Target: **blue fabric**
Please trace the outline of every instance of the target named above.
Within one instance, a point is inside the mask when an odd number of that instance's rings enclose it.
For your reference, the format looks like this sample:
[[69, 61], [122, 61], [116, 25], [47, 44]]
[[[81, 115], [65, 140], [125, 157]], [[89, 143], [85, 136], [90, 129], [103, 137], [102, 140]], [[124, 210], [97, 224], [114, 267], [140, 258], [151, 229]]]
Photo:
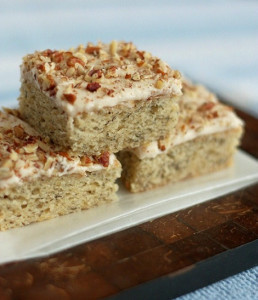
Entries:
[[[21, 62], [21, 57], [28, 53], [49, 48], [65, 48], [89, 41], [95, 42], [98, 40], [109, 41], [113, 39], [132, 41], [142, 49], [148, 49], [168, 62], [171, 66], [176, 68], [198, 81], [206, 84], [236, 105], [258, 116], [258, 2], [252, 1], [219, 0], [209, 1], [204, 0], [190, 1], [182, 0], [178, 1], [134, 0], [129, 1], [123, 0], [101, 1], [97, 0], [87, 1], [83, 0], [71, 1], [46, 0], [42, 1], [18, 0], [0, 0], [0, 105], [15, 105], [19, 90], [19, 66]], [[257, 290], [257, 281], [258, 267], [250, 270], [180, 298], [185, 299], [258, 299]]]
[[176, 298], [176, 300], [224, 300], [228, 299], [228, 300], [232, 299], [239, 300], [243, 299], [248, 300], [258, 300], [258, 266], [253, 268], [246, 271], [218, 282], [206, 287], [180, 297]]

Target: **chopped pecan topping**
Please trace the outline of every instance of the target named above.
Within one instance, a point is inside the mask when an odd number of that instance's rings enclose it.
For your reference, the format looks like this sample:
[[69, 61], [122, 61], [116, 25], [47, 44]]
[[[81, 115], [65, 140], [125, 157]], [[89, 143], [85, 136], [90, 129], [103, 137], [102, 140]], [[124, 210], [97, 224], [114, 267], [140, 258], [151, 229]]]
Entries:
[[180, 128], [182, 132], [185, 132], [186, 130], [186, 125], [184, 123], [183, 126], [182, 124]]
[[41, 64], [37, 66], [37, 69], [42, 72], [46, 71], [45, 70], [45, 68], [44, 64]]
[[103, 73], [102, 70], [96, 69], [97, 70], [93, 69], [87, 74], [92, 77], [94, 76], [92, 75], [96, 75], [93, 77], [97, 78], [101, 78]]
[[60, 151], [56, 153], [66, 158], [70, 161], [72, 160], [72, 159], [68, 153], [66, 152]]
[[162, 140], [158, 140], [158, 147], [161, 151], [165, 151], [166, 150], [166, 146], [162, 143]]
[[217, 111], [215, 111], [210, 113], [209, 113], [207, 117], [209, 119], [214, 119], [219, 117], [217, 116], [219, 116]]
[[113, 96], [114, 90], [112, 89], [108, 89], [107, 92], [108, 97], [109, 96]]
[[98, 90], [101, 86], [98, 82], [91, 82], [93, 83], [88, 83], [86, 89], [91, 92], [94, 92]]
[[15, 136], [18, 138], [22, 139], [23, 138], [27, 135], [26, 134], [24, 130], [21, 125], [17, 125], [19, 126], [16, 126], [13, 128]]
[[117, 51], [117, 47], [118, 45], [117, 41], [115, 41], [113, 40], [110, 44], [110, 52], [113, 57], [115, 55]]
[[64, 60], [64, 56], [63, 52], [56, 52], [58, 53], [54, 53], [53, 57], [53, 61], [57, 63], [59, 63]]
[[45, 162], [44, 169], [45, 171], [49, 170], [52, 166], [54, 162], [54, 159], [51, 157], [47, 157]]
[[95, 55], [99, 53], [100, 47], [92, 46], [87, 46], [87, 48], [85, 50], [86, 53], [89, 54], [95, 54]]
[[42, 151], [38, 151], [37, 153], [38, 157], [41, 162], [45, 163], [47, 158], [46, 157], [45, 153]]
[[37, 150], [38, 146], [38, 144], [36, 143], [30, 143], [32, 144], [28, 144], [23, 147], [23, 149], [24, 149], [26, 153], [33, 153]]
[[56, 84], [53, 78], [50, 74], [47, 74], [46, 78], [47, 80], [46, 79], [47, 89], [45, 90], [49, 91], [55, 88], [56, 86]]
[[145, 62], [144, 61], [140, 61], [138, 62], [137, 63], [138, 68], [139, 67], [143, 66]]
[[[158, 79], [162, 80], [165, 83], [171, 80], [175, 81], [172, 76], [177, 77], [177, 73], [161, 60], [144, 51], [139, 51], [132, 42], [128, 43], [112, 41], [109, 45], [99, 42], [96, 44], [88, 43], [88, 46], [80, 45], [67, 51], [55, 51], [47, 50], [43, 52], [36, 52], [24, 58], [24, 73], [33, 69], [37, 71], [33, 75], [38, 83], [41, 90], [45, 92], [51, 97], [56, 97], [58, 101], [65, 99], [69, 102], [74, 102], [70, 95], [66, 99], [63, 94], [68, 94], [75, 92], [77, 99], [76, 105], [80, 103], [79, 98], [84, 98], [85, 89], [93, 92], [97, 91], [100, 87], [104, 87], [115, 90], [108, 95], [114, 95], [139, 85], [137, 81], [143, 82], [142, 88], [144, 89], [151, 85], [155, 86]], [[85, 101], [85, 106], [90, 102], [96, 101], [107, 94], [99, 92], [97, 100], [93, 95]], [[175, 88], [175, 94], [179, 94], [180, 85], [178, 81], [178, 93]], [[67, 86], [72, 86], [73, 91], [67, 90]], [[161, 88], [161, 84], [157, 83], [157, 88]], [[170, 85], [165, 84], [169, 90]], [[125, 81], [126, 78], [133, 81]]]
[[109, 162], [110, 154], [109, 152], [103, 152], [100, 156], [96, 158], [97, 162], [101, 164], [105, 167], [108, 167], [109, 166]]
[[86, 156], [82, 156], [80, 159], [82, 167], [83, 166], [85, 166], [93, 162], [92, 161], [90, 158], [91, 157]]
[[213, 118], [218, 118], [219, 116], [218, 112], [216, 111], [214, 112], [213, 113]]
[[10, 159], [14, 161], [17, 161], [18, 159], [18, 155], [16, 151], [12, 150], [10, 154]]
[[42, 52], [43, 57], [44, 56], [48, 56], [52, 55], [55, 51], [49, 50], [51, 49], [46, 49], [46, 50]]
[[158, 89], [162, 89], [164, 85], [164, 82], [161, 80], [157, 80], [156, 84], [155, 85], [156, 88]]
[[140, 81], [141, 77], [140, 79], [140, 76], [139, 72], [135, 72], [132, 76], [131, 79], [134, 81]]
[[4, 167], [0, 167], [0, 179], [2, 180], [10, 178], [12, 175], [12, 174], [9, 169], [9, 168]]
[[173, 76], [173, 78], [178, 79], [182, 78], [181, 77], [181, 75], [179, 71], [177, 70], [175, 70]]
[[50, 97], [54, 97], [55, 96], [57, 92], [57, 88], [55, 86], [55, 88], [49, 91], [49, 95]]
[[76, 71], [74, 67], [71, 67], [67, 70], [66, 75], [66, 76], [70, 77], [74, 74], [75, 74]]
[[73, 94], [69, 93], [71, 94], [63, 94], [65, 100], [69, 102], [71, 104], [73, 104], [76, 100], [76, 96], [77, 95]]
[[156, 71], [159, 75], [160, 73], [162, 76], [166, 76], [164, 75], [168, 74], [159, 68], [158, 67]]
[[105, 75], [106, 78], [118, 77], [118, 73], [117, 72], [118, 68], [116, 66], [112, 66], [108, 68]]
[[215, 106], [215, 103], [213, 102], [206, 102], [202, 104], [198, 109], [198, 111], [203, 112], [210, 110]]
[[143, 61], [144, 59], [144, 53], [146, 52], [142, 51], [136, 51], [136, 52]]
[[67, 61], [67, 65], [71, 67], [74, 67], [76, 63], [81, 64], [83, 67], [85, 63], [80, 59], [76, 57], [72, 56], [74, 57], [70, 57]]

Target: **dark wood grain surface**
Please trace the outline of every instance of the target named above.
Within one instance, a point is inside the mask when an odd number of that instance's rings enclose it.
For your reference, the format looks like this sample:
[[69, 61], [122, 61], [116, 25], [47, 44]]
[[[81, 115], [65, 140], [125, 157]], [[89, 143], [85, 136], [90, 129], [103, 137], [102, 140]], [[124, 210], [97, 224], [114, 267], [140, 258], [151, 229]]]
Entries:
[[[252, 243], [258, 238], [258, 184], [224, 196], [183, 210], [131, 228], [81, 245], [51, 256], [43, 258], [8, 264], [0, 266], [0, 299], [96, 299], [110, 296], [123, 299], [140, 299], [144, 289], [150, 291], [153, 286], [161, 298], [162, 292], [162, 282], [166, 279], [172, 280], [170, 285], [180, 279], [178, 286], [186, 284], [182, 280], [182, 274], [193, 276], [190, 272], [197, 265], [202, 272], [206, 270], [217, 275], [209, 281], [204, 280], [193, 287], [199, 287], [221, 278], [222, 270], [218, 273], [216, 266], [221, 262], [225, 264], [232, 259], [239, 268], [231, 268], [237, 272], [258, 263], [251, 253], [257, 245]], [[242, 149], [258, 158], [258, 120], [243, 112], [238, 111], [239, 116], [247, 122], [242, 145]], [[248, 265], [248, 255], [253, 258]], [[171, 297], [177, 293], [166, 294]], [[197, 281], [192, 276], [192, 282]], [[244, 247], [249, 247], [243, 252]], [[208, 263], [203, 267], [202, 263]], [[190, 290], [185, 288], [185, 292]], [[243, 259], [239, 259], [240, 255]]]

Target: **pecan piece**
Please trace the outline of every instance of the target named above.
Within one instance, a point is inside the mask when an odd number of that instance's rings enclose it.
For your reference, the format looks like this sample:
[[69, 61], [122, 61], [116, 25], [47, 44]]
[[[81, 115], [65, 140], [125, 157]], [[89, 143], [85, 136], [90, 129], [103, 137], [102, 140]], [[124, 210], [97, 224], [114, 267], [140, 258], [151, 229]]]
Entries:
[[162, 74], [162, 76], [164, 76], [168, 73], [165, 72], [159, 68], [155, 71], [157, 72], [155, 73]]
[[175, 70], [173, 76], [173, 78], [178, 79], [182, 78], [181, 77], [181, 75], [179, 71], [177, 70]]
[[61, 151], [56, 153], [66, 158], [70, 161], [72, 160], [68, 153], [66, 152]]
[[163, 81], [159, 79], [159, 81], [158, 79], [155, 85], [156, 88], [158, 89], [162, 89], [164, 85], [164, 82]]
[[21, 125], [17, 125], [19, 126], [16, 126], [13, 128], [14, 132], [14, 134], [16, 137], [21, 139], [25, 137], [26, 134], [22, 126]]
[[68, 94], [63, 94], [65, 100], [69, 102], [71, 104], [73, 104], [76, 100], [76, 95], [75, 94], [67, 93]]
[[45, 153], [41, 150], [37, 152], [37, 153], [39, 160], [45, 164], [45, 163], [47, 159]]
[[107, 95], [113, 97], [114, 90], [112, 89], [107, 89]]
[[16, 151], [12, 150], [11, 149], [10, 158], [12, 161], [17, 161], [18, 159], [18, 155]]
[[24, 149], [26, 153], [32, 153], [36, 152], [37, 148], [38, 150], [38, 144], [36, 143], [32, 143], [34, 144], [28, 144], [23, 147], [23, 149]]
[[64, 59], [63, 52], [56, 52], [58, 53], [54, 53], [53, 57], [53, 61], [57, 63], [59, 63]]
[[39, 71], [44, 72], [45, 70], [45, 66], [42, 64], [41, 64], [37, 66], [37, 68]]
[[91, 82], [93, 83], [88, 83], [88, 84], [86, 88], [88, 91], [93, 92], [97, 91], [101, 86], [100, 84], [96, 82]]
[[50, 74], [47, 74], [46, 76], [46, 80], [45, 84], [46, 82], [47, 87], [46, 91], [50, 91], [54, 89], [56, 86], [55, 80], [53, 78]]
[[83, 166], [85, 166], [91, 163], [92, 162], [90, 158], [91, 157], [85, 156], [84, 156], [80, 158], [81, 164]]
[[74, 67], [70, 67], [66, 72], [66, 76], [71, 77], [76, 71]]
[[98, 54], [100, 49], [100, 47], [92, 46], [87, 46], [87, 48], [85, 50], [86, 53], [89, 54]]
[[145, 62], [142, 60], [138, 62], [137, 63], [138, 68], [139, 67], [143, 66]]
[[70, 67], [74, 67], [76, 63], [78, 63], [82, 65], [83, 66], [85, 65], [83, 61], [79, 58], [73, 56], [71, 57], [67, 60], [67, 65]]
[[107, 78], [111, 78], [114, 77], [114, 78], [118, 77], [118, 73], [117, 72], [118, 68], [116, 66], [112, 66], [108, 68], [107, 68], [105, 77]]
[[162, 143], [162, 140], [158, 140], [158, 147], [161, 151], [165, 151], [166, 150], [166, 146]]
[[139, 56], [141, 59], [142, 60], [144, 60], [144, 53], [146, 52], [142, 51], [136, 51], [136, 52]]
[[141, 77], [140, 79], [140, 74], [137, 72], [135, 72], [132, 76], [131, 80], [132, 79], [134, 81], [140, 81]]
[[55, 88], [49, 91], [49, 96], [52, 97], [56, 96], [57, 90], [56, 86]]
[[97, 162], [101, 164], [105, 167], [108, 167], [109, 165], [109, 161], [110, 153], [106, 151], [107, 152], [103, 152], [100, 156], [96, 158]]
[[95, 78], [101, 78], [102, 76], [102, 71], [99, 69], [95, 69], [97, 70], [93, 69], [87, 74], [92, 77], [94, 75]]
[[215, 103], [213, 102], [206, 102], [202, 104], [198, 109], [198, 111], [203, 112], [210, 110], [215, 106]]
[[46, 49], [46, 50], [42, 52], [43, 57], [44, 56], [48, 56], [47, 57], [53, 54], [55, 51], [49, 50], [51, 49]]
[[115, 41], [113, 40], [110, 44], [110, 52], [112, 56], [116, 56], [115, 55], [117, 51], [117, 47], [118, 47], [117, 41]]

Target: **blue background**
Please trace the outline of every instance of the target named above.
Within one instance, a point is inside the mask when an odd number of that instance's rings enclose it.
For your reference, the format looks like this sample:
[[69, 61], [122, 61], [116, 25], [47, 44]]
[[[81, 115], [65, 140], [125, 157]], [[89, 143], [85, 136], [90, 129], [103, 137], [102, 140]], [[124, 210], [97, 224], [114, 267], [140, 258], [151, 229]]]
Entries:
[[64, 1], [49, 0], [39, 1], [17, 0], [0, 0], [0, 103], [16, 104], [19, 86], [19, 67], [23, 55], [48, 48], [66, 48], [90, 41], [95, 42], [99, 40], [108, 41], [114, 39], [132, 41], [140, 48], [147, 49], [166, 60], [173, 67], [178, 69], [195, 80], [205, 84], [232, 103], [258, 116], [258, 3], [254, 1], [232, 1], [227, 0], [207, 1], [203, 0], [189, 1], [182, 0], [178, 1], [134, 1], [102, 1], [98, 0], [90, 1]]

